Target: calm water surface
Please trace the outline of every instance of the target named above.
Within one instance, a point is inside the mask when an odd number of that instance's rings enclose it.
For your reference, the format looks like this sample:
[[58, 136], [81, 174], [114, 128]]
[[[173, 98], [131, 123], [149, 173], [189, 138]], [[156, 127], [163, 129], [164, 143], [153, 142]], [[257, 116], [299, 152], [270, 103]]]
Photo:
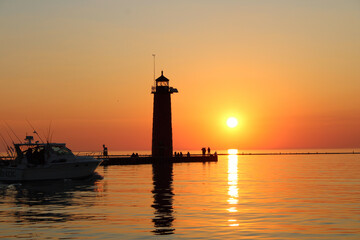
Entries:
[[231, 156], [220, 156], [218, 163], [198, 163], [157, 166], [148, 165], [99, 167], [97, 173], [104, 178], [97, 176], [84, 180], [18, 184], [0, 184], [0, 239], [22, 238], [27, 239], [220, 239], [360, 239], [360, 155], [314, 155], [292, 156]]

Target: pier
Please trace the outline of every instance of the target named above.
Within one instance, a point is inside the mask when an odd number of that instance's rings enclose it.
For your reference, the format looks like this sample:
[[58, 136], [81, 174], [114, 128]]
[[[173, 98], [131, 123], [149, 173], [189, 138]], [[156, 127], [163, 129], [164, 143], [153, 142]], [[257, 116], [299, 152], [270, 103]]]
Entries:
[[201, 163], [210, 162], [218, 162], [218, 155], [202, 155], [198, 154], [200, 155], [196, 155], [177, 157], [164, 157], [166, 158], [158, 157], [153, 157], [150, 155], [130, 156], [132, 155], [110, 155], [105, 157], [101, 155], [93, 156], [96, 158], [103, 159], [102, 166], [117, 165], [130, 165], [149, 164], [166, 162], [171, 163], [184, 163], [203, 162]]

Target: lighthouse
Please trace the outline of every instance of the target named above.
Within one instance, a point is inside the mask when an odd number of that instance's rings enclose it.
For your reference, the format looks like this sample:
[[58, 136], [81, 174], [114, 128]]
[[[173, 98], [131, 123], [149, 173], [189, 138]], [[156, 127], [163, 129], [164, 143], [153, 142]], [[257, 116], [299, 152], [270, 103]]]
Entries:
[[152, 156], [161, 158], [172, 157], [173, 153], [172, 136], [172, 129], [171, 106], [171, 93], [176, 93], [179, 91], [177, 89], [169, 86], [169, 80], [164, 76], [162, 71], [160, 77], [155, 80], [155, 86], [152, 87], [152, 94], [154, 94], [153, 113], [153, 118], [152, 141]]

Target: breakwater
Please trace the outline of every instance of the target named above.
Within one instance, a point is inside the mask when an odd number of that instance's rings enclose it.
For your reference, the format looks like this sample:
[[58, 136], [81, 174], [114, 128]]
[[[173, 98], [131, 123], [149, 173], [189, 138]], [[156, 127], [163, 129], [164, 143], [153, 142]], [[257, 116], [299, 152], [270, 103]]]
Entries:
[[218, 160], [218, 156], [216, 155], [198, 155], [184, 156], [180, 156], [168, 158], [159, 158], [153, 157], [149, 155], [132, 156], [130, 155], [113, 155], [105, 156], [99, 155], [93, 157], [101, 159], [104, 161], [100, 164], [104, 166], [115, 165], [130, 165], [149, 164], [166, 162], [169, 163], [179, 163], [202, 162], [217, 162]]

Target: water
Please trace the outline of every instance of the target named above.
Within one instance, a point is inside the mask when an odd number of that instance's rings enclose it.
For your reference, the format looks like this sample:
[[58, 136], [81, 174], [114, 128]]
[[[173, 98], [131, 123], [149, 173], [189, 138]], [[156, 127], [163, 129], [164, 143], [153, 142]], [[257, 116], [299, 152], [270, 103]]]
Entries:
[[19, 238], [26, 239], [360, 239], [360, 155], [315, 155], [281, 156], [231, 156], [219, 156], [219, 163], [195, 163], [158, 166], [147, 165], [99, 167], [97, 171], [103, 178], [96, 176], [84, 180], [18, 184], [0, 184], [0, 238], [5, 239]]

